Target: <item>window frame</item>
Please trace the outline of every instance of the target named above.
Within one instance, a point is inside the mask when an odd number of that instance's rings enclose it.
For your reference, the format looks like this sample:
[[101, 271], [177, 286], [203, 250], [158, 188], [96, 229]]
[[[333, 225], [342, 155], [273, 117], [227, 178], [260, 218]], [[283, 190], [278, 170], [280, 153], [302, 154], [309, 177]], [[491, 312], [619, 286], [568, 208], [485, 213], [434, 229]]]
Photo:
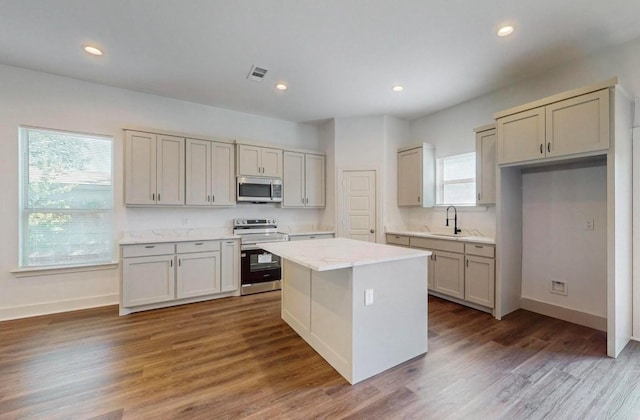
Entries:
[[[467, 158], [472, 161], [475, 167], [476, 163], [476, 152], [474, 151], [442, 157], [436, 159], [436, 206], [447, 206], [451, 205], [460, 206], [476, 206], [476, 196], [475, 192], [477, 189], [477, 170], [474, 170], [472, 178], [459, 178], [447, 181], [444, 180], [444, 170], [445, 162], [452, 159]], [[473, 201], [467, 202], [460, 202], [456, 203], [452, 202], [444, 202], [444, 191], [446, 185], [465, 184], [468, 183], [473, 183], [474, 187], [474, 192], [471, 197]]]
[[[18, 175], [18, 192], [19, 196], [18, 223], [18, 268], [12, 271], [17, 277], [53, 274], [57, 272], [77, 272], [109, 269], [117, 266], [116, 257], [116, 238], [114, 225], [115, 219], [115, 186], [114, 137], [110, 135], [58, 129], [26, 125], [19, 125], [18, 130], [18, 152], [19, 156]], [[29, 147], [28, 143], [29, 133], [34, 131], [89, 138], [108, 141], [110, 157], [110, 208], [92, 209], [77, 209], [73, 208], [65, 209], [43, 207], [39, 209], [41, 213], [61, 212], [82, 214], [99, 212], [104, 213], [111, 227], [108, 237], [110, 252], [108, 258], [92, 261], [61, 264], [26, 264], [27, 260], [24, 250], [27, 230], [25, 223], [28, 214], [38, 213], [37, 209], [30, 209], [25, 206], [28, 192], [24, 189], [28, 187], [28, 178], [29, 166]]]

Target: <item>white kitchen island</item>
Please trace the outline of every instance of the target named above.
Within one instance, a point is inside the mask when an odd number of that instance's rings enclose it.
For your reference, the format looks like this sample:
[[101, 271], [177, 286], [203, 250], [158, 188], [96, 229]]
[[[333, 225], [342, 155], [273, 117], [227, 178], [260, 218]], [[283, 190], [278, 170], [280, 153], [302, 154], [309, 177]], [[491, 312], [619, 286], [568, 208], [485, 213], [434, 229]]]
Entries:
[[258, 244], [261, 248], [283, 258], [282, 307], [282, 318], [350, 383], [354, 384], [426, 352], [427, 348], [427, 258], [431, 252], [339, 238], [308, 241]]

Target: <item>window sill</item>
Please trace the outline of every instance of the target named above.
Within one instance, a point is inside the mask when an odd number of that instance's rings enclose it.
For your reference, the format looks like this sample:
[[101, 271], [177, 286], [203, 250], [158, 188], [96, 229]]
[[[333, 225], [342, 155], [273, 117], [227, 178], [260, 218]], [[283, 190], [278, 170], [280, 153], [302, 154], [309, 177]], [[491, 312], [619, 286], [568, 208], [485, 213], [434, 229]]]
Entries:
[[17, 278], [49, 275], [73, 273], [94, 271], [115, 269], [120, 265], [116, 260], [112, 262], [82, 265], [49, 266], [31, 267], [25, 267], [17, 268], [11, 271]]

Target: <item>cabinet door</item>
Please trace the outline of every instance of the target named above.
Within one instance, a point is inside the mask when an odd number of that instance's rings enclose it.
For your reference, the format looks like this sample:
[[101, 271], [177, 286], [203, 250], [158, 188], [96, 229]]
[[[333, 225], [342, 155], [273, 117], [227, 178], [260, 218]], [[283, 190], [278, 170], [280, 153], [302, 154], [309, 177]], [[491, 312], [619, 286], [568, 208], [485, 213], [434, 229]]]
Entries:
[[422, 148], [416, 148], [398, 153], [398, 206], [421, 206], [423, 184], [422, 183]]
[[236, 202], [236, 185], [234, 173], [235, 149], [233, 144], [212, 142], [211, 145], [212, 158], [211, 178], [212, 192], [211, 201], [214, 206], [233, 206]]
[[283, 191], [283, 196], [282, 207], [305, 207], [305, 156], [303, 153], [289, 152], [284, 152]]
[[321, 155], [306, 154], [305, 157], [305, 184], [306, 206], [309, 207], [325, 207], [325, 157]]
[[507, 116], [497, 120], [498, 164], [518, 162], [545, 158], [545, 107], [540, 107], [534, 109]]
[[261, 159], [262, 175], [266, 176], [282, 178], [283, 176], [283, 151], [279, 149], [263, 148], [261, 150]]
[[177, 280], [176, 295], [177, 299], [207, 295], [220, 292], [220, 252], [199, 252], [201, 253], [178, 254]]
[[496, 160], [497, 156], [496, 145], [496, 129], [476, 133], [476, 183], [477, 195], [476, 199], [478, 204], [495, 204], [496, 176], [496, 172], [497, 164]]
[[433, 253], [434, 290], [438, 292], [462, 299], [465, 297], [464, 290], [464, 255], [453, 253], [437, 251]]
[[434, 260], [433, 262], [434, 255], [431, 255], [427, 260], [427, 284], [428, 290], [433, 290], [434, 288]]
[[173, 300], [175, 293], [174, 270], [174, 255], [166, 256], [161, 256], [126, 258], [122, 260], [123, 267], [122, 290], [122, 306], [129, 307], [149, 304]]
[[125, 182], [125, 204], [136, 205], [154, 205], [156, 201], [156, 135], [147, 133], [128, 131], [125, 132], [125, 166], [124, 170]]
[[211, 147], [211, 142], [192, 139], [186, 139], [186, 205], [210, 205], [211, 201], [211, 155], [210, 151]]
[[568, 155], [578, 153], [609, 149], [609, 90], [605, 89], [600, 91], [559, 102], [546, 106], [546, 123], [547, 157]]
[[156, 198], [157, 204], [168, 205], [185, 205], [185, 139], [171, 136], [157, 135], [157, 194]]
[[491, 258], [472, 256], [466, 256], [465, 269], [465, 288], [464, 299], [468, 301], [492, 308], [494, 307], [495, 285], [495, 260]]
[[221, 255], [221, 292], [227, 292], [236, 290], [239, 288], [240, 278], [240, 262], [239, 245], [238, 241], [232, 240], [222, 242]]
[[238, 155], [237, 163], [238, 167], [237, 169], [238, 175], [253, 176], [258, 176], [262, 175], [261, 168], [261, 149], [260, 147], [245, 145], [238, 145], [237, 151]]

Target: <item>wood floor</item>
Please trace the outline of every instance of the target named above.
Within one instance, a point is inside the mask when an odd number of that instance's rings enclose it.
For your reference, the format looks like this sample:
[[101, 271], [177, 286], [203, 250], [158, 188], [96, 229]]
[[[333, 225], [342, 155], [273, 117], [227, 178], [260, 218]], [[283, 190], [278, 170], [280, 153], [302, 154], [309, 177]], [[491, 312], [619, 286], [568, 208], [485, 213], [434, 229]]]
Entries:
[[45, 419], [231, 419], [243, 418], [266, 419], [349, 418], [372, 419], [406, 418], [427, 419], [561, 419], [640, 418], [640, 343], [631, 342], [617, 360], [605, 357], [605, 333], [520, 310], [499, 322], [489, 315], [432, 297], [429, 301], [429, 353], [353, 386], [339, 375], [280, 319], [279, 291], [251, 296], [232, 298], [118, 317], [116, 306], [0, 323], [0, 419], [40, 418]]

